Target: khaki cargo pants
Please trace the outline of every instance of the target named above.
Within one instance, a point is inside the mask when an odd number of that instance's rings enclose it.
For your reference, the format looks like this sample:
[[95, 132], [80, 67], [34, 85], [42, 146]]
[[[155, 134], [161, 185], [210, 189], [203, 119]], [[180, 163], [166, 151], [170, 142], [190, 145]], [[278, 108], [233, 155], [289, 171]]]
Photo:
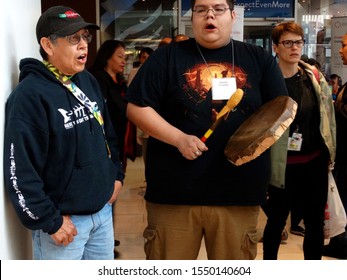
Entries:
[[204, 238], [208, 259], [215, 260], [250, 260], [255, 259], [257, 252], [257, 244], [262, 234], [257, 230], [257, 226], [260, 206], [199, 206], [177, 205], [158, 204], [146, 202], [148, 218], [148, 225], [144, 232], [146, 258], [149, 260], [189, 260], [196, 259], [198, 256], [202, 240]]

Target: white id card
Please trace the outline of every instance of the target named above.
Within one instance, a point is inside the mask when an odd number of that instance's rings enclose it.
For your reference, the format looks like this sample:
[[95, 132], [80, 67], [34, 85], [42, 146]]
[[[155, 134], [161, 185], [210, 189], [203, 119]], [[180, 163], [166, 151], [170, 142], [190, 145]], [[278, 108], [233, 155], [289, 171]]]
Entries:
[[292, 137], [289, 137], [288, 142], [288, 150], [293, 151], [299, 151], [301, 150], [302, 140], [303, 142], [302, 134], [298, 133], [293, 133]]
[[212, 99], [215, 100], [228, 100], [231, 96], [236, 90], [237, 88], [236, 84], [236, 80], [235, 76], [230, 78], [213, 78], [212, 81]]

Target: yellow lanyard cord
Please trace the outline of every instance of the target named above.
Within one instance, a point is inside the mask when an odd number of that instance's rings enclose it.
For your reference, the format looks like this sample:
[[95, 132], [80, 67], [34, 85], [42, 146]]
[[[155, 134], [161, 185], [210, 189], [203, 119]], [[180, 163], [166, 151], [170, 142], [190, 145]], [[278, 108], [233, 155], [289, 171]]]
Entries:
[[107, 141], [104, 129], [104, 123], [102, 115], [100, 111], [96, 102], [91, 102], [89, 98], [71, 81], [69, 77], [63, 74], [54, 66], [50, 63], [46, 61], [43, 61], [44, 64], [50, 72], [52, 72], [57, 79], [70, 91], [77, 100], [91, 112], [100, 125], [102, 129], [104, 137], [108, 155], [111, 157], [111, 153]]

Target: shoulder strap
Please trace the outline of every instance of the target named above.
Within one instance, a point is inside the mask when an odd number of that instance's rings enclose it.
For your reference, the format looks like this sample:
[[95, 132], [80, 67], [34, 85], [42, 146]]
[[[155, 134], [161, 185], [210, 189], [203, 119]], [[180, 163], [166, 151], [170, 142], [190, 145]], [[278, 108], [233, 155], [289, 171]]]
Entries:
[[77, 85], [72, 82], [70, 78], [63, 74], [54, 66], [50, 63], [46, 61], [42, 61], [50, 72], [51, 71], [54, 75], [62, 84], [64, 86], [68, 89], [79, 102], [89, 110], [100, 125], [102, 129], [104, 137], [107, 150], [109, 157], [111, 156], [110, 150], [107, 142], [105, 133], [104, 128], [104, 124], [102, 115], [100, 111], [96, 102], [91, 102], [90, 100]]

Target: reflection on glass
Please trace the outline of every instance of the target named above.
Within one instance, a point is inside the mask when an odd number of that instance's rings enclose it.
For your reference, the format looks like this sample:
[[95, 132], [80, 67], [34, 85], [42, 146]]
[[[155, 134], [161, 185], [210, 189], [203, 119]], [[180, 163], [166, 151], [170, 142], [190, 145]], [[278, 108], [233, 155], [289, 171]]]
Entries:
[[101, 38], [101, 43], [108, 39], [115, 39], [123, 41], [126, 46], [128, 61], [127, 69], [125, 70], [125, 74], [129, 73], [133, 64], [137, 59], [139, 51], [143, 47], [149, 47], [155, 50], [162, 38], [167, 37], [173, 38], [178, 33], [177, 20], [178, 14], [177, 1], [171, 0], [164, 1], [160, 0], [100, 0], [100, 16]]

